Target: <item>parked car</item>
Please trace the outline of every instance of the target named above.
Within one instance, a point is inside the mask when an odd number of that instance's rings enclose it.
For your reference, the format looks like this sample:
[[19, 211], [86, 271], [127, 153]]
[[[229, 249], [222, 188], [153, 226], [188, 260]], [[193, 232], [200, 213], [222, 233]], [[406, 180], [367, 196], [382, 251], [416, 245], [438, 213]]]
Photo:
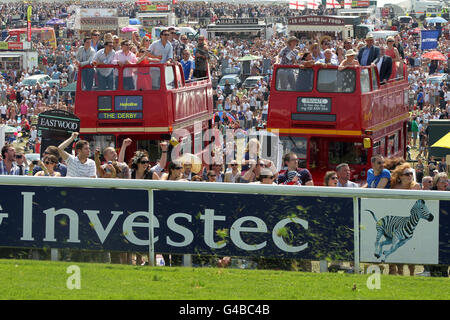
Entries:
[[41, 75], [33, 75], [26, 78], [22, 81], [22, 84], [26, 86], [33, 86], [37, 84], [38, 82], [41, 86], [42, 85], [46, 83], [50, 80], [52, 79], [49, 77], [51, 76], [39, 74]]
[[240, 88], [242, 84], [241, 80], [238, 74], [230, 74], [222, 77], [219, 82], [218, 86], [223, 92], [226, 81], [227, 80], [228, 80], [231, 86], [231, 89], [234, 89], [235, 87]]
[[258, 81], [262, 80], [265, 78], [262, 76], [249, 76], [251, 77], [247, 77], [243, 83], [242, 86], [246, 89], [254, 88], [257, 85]]

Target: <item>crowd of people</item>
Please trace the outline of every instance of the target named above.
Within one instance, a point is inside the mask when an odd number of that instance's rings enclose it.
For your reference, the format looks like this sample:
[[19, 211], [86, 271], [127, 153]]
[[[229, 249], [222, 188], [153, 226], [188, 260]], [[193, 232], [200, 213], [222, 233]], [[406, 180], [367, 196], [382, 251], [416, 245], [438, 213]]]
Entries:
[[[193, 40], [180, 33], [178, 27], [171, 27], [162, 31], [158, 40], [133, 34], [132, 40], [122, 39], [116, 35], [93, 30], [82, 39], [77, 39], [70, 30], [65, 30], [55, 49], [47, 43], [34, 43], [39, 55], [39, 67], [28, 70], [8, 70], [0, 76], [0, 101], [1, 123], [21, 128], [29, 143], [25, 149], [10, 143], [1, 148], [0, 175], [14, 175], [169, 180], [177, 181], [243, 183], [279, 185], [311, 186], [321, 184], [331, 187], [351, 187], [449, 191], [448, 166], [444, 157], [438, 161], [428, 154], [428, 121], [434, 119], [448, 119], [450, 110], [450, 94], [447, 81], [433, 83], [428, 81], [430, 75], [448, 73], [448, 61], [431, 61], [421, 58], [420, 39], [406, 26], [394, 37], [375, 39], [370, 33], [363, 39], [352, 38], [344, 39], [328, 36], [318, 36], [314, 38], [299, 37], [276, 34], [271, 39], [226, 39], [218, 38], [207, 40], [202, 36]], [[131, 159], [125, 159], [126, 150], [132, 143], [131, 139], [125, 139], [118, 154], [112, 147], [94, 151], [86, 140], [79, 140], [77, 132], [58, 146], [51, 146], [44, 150], [42, 160], [29, 163], [25, 156], [27, 149], [33, 150], [37, 141], [36, 128], [38, 114], [51, 109], [73, 110], [74, 102], [70, 94], [60, 94], [58, 90], [82, 76], [83, 90], [113, 90], [118, 85], [111, 68], [80, 68], [89, 65], [96, 67], [105, 64], [131, 64], [150, 65], [154, 62], [176, 62], [182, 65], [186, 82], [208, 76], [208, 68], [212, 78], [219, 78], [225, 66], [237, 70], [242, 67], [238, 59], [248, 54], [261, 57], [251, 62], [251, 75], [261, 75], [261, 79], [252, 88], [238, 87], [228, 83], [213, 90], [215, 127], [225, 132], [228, 128], [249, 130], [264, 128], [267, 120], [272, 64], [298, 64], [308, 67], [315, 64], [338, 66], [340, 71], [350, 66], [374, 65], [378, 68], [381, 84], [404, 76], [404, 67], [411, 87], [408, 94], [411, 118], [408, 124], [408, 159], [386, 158], [375, 156], [370, 160], [372, 167], [367, 173], [367, 181], [353, 181], [350, 166], [345, 162], [315, 181], [308, 169], [299, 167], [297, 154], [293, 153], [283, 155], [281, 168], [261, 156], [261, 146], [258, 140], [249, 140], [244, 155], [227, 162], [220, 159], [208, 165], [185, 159], [179, 160], [170, 156], [172, 148], [168, 141], [161, 142], [159, 159], [156, 164], [149, 163], [151, 158], [147, 150], [137, 150]], [[285, 4], [263, 5], [242, 4], [198, 3], [182, 2], [174, 8], [178, 17], [207, 17], [212, 21], [225, 17], [255, 17], [286, 16], [292, 13]], [[55, 16], [67, 17], [73, 13], [69, 3], [49, 5], [38, 4], [40, 10], [35, 10], [33, 20], [41, 22]], [[0, 16], [3, 25], [11, 23], [13, 15], [24, 15], [26, 5], [19, 3], [0, 4]], [[116, 7], [125, 15], [134, 17], [138, 6], [128, 3], [82, 3], [83, 7]], [[46, 74], [60, 83], [55, 87], [37, 84], [32, 86], [21, 83], [31, 74]], [[159, 87], [158, 77], [152, 77], [152, 83], [143, 83], [124, 74], [124, 87], [135, 90], [140, 86]], [[437, 50], [449, 56], [450, 40], [440, 37]], [[388, 20], [372, 18], [376, 26], [387, 26]], [[75, 155], [65, 152], [65, 148], [74, 144]], [[268, 61], [268, 68], [264, 71], [263, 61]], [[409, 164], [410, 160], [417, 160], [417, 164]], [[294, 14], [311, 14], [305, 11]], [[319, 14], [328, 13], [322, 9]]]

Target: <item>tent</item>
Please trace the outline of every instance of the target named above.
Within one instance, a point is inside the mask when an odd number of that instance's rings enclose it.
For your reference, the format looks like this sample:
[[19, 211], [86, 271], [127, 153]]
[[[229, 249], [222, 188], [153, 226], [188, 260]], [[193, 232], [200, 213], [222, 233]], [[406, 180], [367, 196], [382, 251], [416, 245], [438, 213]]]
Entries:
[[450, 132], [448, 133], [432, 145], [431, 147], [438, 147], [450, 149]]

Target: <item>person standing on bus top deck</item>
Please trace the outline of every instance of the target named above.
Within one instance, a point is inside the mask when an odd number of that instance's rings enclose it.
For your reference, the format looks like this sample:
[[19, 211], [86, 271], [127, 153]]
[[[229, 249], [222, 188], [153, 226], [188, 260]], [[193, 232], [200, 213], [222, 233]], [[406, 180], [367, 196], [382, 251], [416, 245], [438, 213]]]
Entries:
[[282, 184], [288, 179], [288, 175], [287, 175], [289, 171], [297, 171], [298, 175], [302, 185], [310, 186], [314, 185], [311, 174], [308, 169], [304, 168], [298, 168], [298, 158], [297, 153], [291, 152], [284, 155], [283, 158], [284, 167], [279, 171], [278, 180], [278, 184]]
[[390, 189], [390, 184], [391, 175], [388, 169], [384, 169], [384, 157], [380, 155], [376, 155], [371, 158], [372, 168], [368, 170], [367, 175], [367, 183], [362, 187], [371, 188], [383, 188]]
[[208, 76], [208, 67], [209, 53], [207, 45], [205, 44], [205, 40], [204, 36], [199, 36], [197, 46], [194, 51], [195, 62], [194, 77], [197, 78], [204, 78]]
[[387, 82], [391, 75], [392, 69], [392, 58], [389, 56], [385, 55], [385, 48], [384, 46], [380, 46], [380, 55], [372, 64], [376, 66], [378, 70], [380, 80], [380, 84], [384, 84]]
[[97, 30], [93, 30], [91, 31], [91, 35], [92, 41], [91, 39], [90, 45], [94, 50], [96, 52], [103, 48], [104, 48], [102, 41], [100, 39], [100, 32]]
[[191, 58], [190, 55], [189, 50], [185, 49], [182, 54], [183, 59], [180, 62], [182, 66], [185, 80], [186, 82], [191, 80], [192, 78], [195, 67], [195, 63], [194, 62]]
[[[113, 60], [113, 64], [117, 64], [121, 67], [129, 64], [133, 64], [137, 63], [137, 58], [135, 54], [130, 51], [130, 42], [127, 40], [123, 40], [121, 43], [121, 50], [115, 53]], [[123, 68], [123, 86], [124, 90], [134, 90], [133, 72], [133, 68]]]
[[[78, 49], [76, 56], [76, 64], [78, 67], [78, 71], [79, 73], [80, 67], [84, 67], [90, 65], [92, 61], [95, 54], [95, 50], [90, 45], [91, 38], [88, 37], [83, 39], [83, 46]], [[91, 90], [93, 85], [94, 69], [92, 68], [84, 68], [81, 73], [82, 80], [84, 87], [83, 89], [89, 91]]]
[[82, 140], [77, 141], [75, 149], [77, 155], [75, 157], [64, 150], [78, 137], [78, 132], [73, 132], [70, 138], [69, 138], [58, 146], [59, 153], [62, 159], [66, 161], [67, 167], [67, 177], [86, 177], [95, 178], [97, 177], [96, 166], [95, 162], [91, 159], [89, 159], [90, 149], [89, 142]]
[[173, 48], [171, 44], [168, 40], [170, 35], [169, 31], [165, 30], [163, 30], [160, 35], [160, 39], [152, 43], [149, 48], [150, 57], [153, 58], [159, 59], [159, 63], [161, 63], [172, 62], [173, 58]]
[[287, 45], [281, 50], [277, 57], [277, 63], [284, 65], [292, 65], [297, 64], [298, 60], [297, 61], [299, 52], [296, 48], [300, 40], [295, 37], [289, 37], [287, 41]]
[[169, 27], [168, 29], [169, 33], [169, 37], [168, 41], [171, 43], [173, 50], [173, 54], [174, 60], [179, 61], [181, 60], [180, 43], [177, 36], [176, 35], [176, 31], [175, 27]]
[[336, 167], [336, 171], [338, 179], [337, 186], [340, 187], [347, 187], [358, 188], [359, 186], [357, 183], [350, 181], [351, 175], [351, 171], [349, 165], [346, 163], [341, 163]]
[[359, 66], [359, 64], [357, 60], [355, 59], [356, 55], [356, 53], [353, 49], [349, 49], [346, 53], [345, 58], [341, 63], [338, 68], [339, 71], [341, 71], [348, 67], [354, 67]]
[[320, 59], [315, 63], [318, 64], [322, 64], [322, 66], [332, 65], [333, 66], [337, 66], [339, 65], [337, 60], [333, 58], [333, 53], [331, 49], [325, 49], [324, 52], [325, 59]]
[[374, 39], [372, 35], [368, 34], [366, 37], [366, 46], [362, 47], [359, 51], [358, 56], [358, 62], [359, 62], [361, 66], [369, 66], [379, 56], [379, 47], [374, 46]]
[[[108, 41], [107, 41], [104, 48], [99, 50], [94, 56], [93, 61], [93, 66], [100, 66], [104, 64], [112, 64], [115, 55], [115, 51], [113, 49], [113, 43]], [[99, 90], [113, 90], [113, 68], [98, 68], [96, 69], [99, 82]]]

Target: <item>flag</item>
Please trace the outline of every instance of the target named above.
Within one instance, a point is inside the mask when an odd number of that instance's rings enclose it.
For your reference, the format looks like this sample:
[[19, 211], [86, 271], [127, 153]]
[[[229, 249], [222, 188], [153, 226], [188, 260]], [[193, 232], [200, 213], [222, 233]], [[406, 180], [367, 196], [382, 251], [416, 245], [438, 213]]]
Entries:
[[289, 6], [290, 9], [297, 10], [304, 10], [305, 8], [305, 6], [304, 1], [300, 0], [302, 1], [290, 1]]
[[337, 0], [327, 0], [326, 3], [326, 8], [330, 8], [334, 9], [341, 8], [341, 6]]
[[319, 6], [321, 1], [319, 0], [307, 0], [307, 8], [310, 9], [318, 9]]
[[344, 0], [344, 8], [347, 9], [351, 9], [352, 7], [352, 0]]

